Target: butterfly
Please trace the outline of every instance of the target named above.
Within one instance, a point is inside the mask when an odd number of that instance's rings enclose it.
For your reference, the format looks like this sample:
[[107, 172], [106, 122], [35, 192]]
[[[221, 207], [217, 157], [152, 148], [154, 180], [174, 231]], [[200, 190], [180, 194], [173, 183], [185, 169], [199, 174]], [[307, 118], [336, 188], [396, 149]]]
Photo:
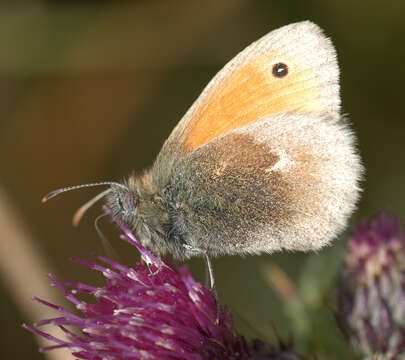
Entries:
[[171, 253], [174, 257], [183, 259], [198, 255], [209, 257], [226, 254], [249, 254], [270, 253], [283, 250], [317, 250], [330, 243], [345, 227], [348, 218], [354, 209], [360, 193], [359, 181], [363, 170], [355, 144], [355, 138], [340, 110], [339, 70], [335, 50], [332, 43], [318, 26], [308, 20], [285, 26], [271, 32], [249, 46], [234, 58], [214, 77], [175, 128], [164, 144], [152, 167], [144, 172], [131, 176], [121, 183], [105, 182], [65, 188], [49, 194], [46, 200], [64, 191], [87, 186], [110, 185], [107, 189], [83, 206], [78, 213], [76, 220], [96, 201], [105, 197], [107, 205], [115, 216], [132, 229], [143, 244], [159, 254]]

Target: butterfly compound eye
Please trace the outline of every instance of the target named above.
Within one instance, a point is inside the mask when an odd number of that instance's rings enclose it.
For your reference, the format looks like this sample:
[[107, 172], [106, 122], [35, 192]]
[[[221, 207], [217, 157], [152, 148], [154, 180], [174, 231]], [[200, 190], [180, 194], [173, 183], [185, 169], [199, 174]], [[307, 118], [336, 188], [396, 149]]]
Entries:
[[123, 199], [123, 204], [124, 208], [128, 211], [134, 211], [136, 206], [136, 202], [133, 194], [131, 193], [126, 193]]
[[275, 77], [280, 78], [285, 77], [288, 73], [288, 67], [286, 64], [282, 63], [278, 63], [274, 65], [273, 64], [272, 72]]

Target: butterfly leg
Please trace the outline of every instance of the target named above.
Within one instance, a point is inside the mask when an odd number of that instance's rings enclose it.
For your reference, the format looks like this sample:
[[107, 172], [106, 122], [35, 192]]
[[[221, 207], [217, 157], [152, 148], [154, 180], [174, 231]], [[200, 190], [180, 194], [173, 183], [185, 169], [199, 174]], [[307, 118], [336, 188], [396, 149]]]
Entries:
[[205, 270], [206, 274], [206, 286], [214, 296], [216, 301], [217, 311], [216, 318], [216, 322], [220, 321], [219, 320], [220, 314], [220, 306], [216, 289], [215, 285], [215, 281], [212, 263], [207, 253], [203, 252], [204, 255], [206, 266]]
[[146, 265], [148, 268], [150, 273], [149, 276], [151, 277], [156, 275], [160, 272], [162, 268], [163, 262], [160, 256], [158, 257], [159, 263], [157, 269], [154, 271], [153, 272], [149, 266], [149, 264], [146, 264]]
[[208, 254], [204, 251], [200, 249], [191, 246], [187, 244], [183, 244], [184, 248], [191, 252], [192, 253], [202, 255], [204, 256], [206, 268], [205, 266], [205, 286], [217, 297], [215, 285], [215, 280], [213, 268], [211, 261]]
[[210, 259], [207, 253], [203, 253], [204, 255], [206, 266], [205, 270], [206, 272], [206, 287], [217, 297], [215, 285], [215, 280], [214, 276], [213, 267]]

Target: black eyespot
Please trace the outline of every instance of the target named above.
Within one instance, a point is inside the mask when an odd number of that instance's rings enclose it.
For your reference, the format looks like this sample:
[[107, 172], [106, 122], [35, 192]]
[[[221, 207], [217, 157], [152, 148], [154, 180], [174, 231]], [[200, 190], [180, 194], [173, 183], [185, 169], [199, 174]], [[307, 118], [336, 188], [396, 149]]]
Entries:
[[285, 77], [288, 73], [288, 67], [286, 64], [282, 63], [278, 63], [274, 65], [273, 64], [272, 72], [275, 77], [280, 78]]

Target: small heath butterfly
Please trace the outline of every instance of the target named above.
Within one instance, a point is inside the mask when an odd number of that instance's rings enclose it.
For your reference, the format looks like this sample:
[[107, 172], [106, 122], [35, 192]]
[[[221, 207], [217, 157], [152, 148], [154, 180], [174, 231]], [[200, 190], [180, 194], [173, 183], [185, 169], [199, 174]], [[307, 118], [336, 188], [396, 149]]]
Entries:
[[103, 197], [114, 215], [133, 230], [141, 242], [158, 254], [171, 253], [174, 257], [182, 259], [197, 255], [209, 257], [224, 254], [248, 254], [269, 253], [282, 250], [316, 250], [328, 244], [345, 226], [359, 196], [359, 181], [362, 171], [361, 161], [355, 147], [355, 139], [340, 111], [339, 72], [334, 46], [318, 26], [308, 21], [288, 25], [271, 32], [249, 46], [235, 57], [214, 77], [169, 136], [151, 168], [120, 183], [108, 182], [81, 185], [57, 190], [46, 196], [44, 201], [64, 191], [88, 186], [109, 185], [107, 189], [83, 206], [75, 216], [76, 223], [87, 208]]

